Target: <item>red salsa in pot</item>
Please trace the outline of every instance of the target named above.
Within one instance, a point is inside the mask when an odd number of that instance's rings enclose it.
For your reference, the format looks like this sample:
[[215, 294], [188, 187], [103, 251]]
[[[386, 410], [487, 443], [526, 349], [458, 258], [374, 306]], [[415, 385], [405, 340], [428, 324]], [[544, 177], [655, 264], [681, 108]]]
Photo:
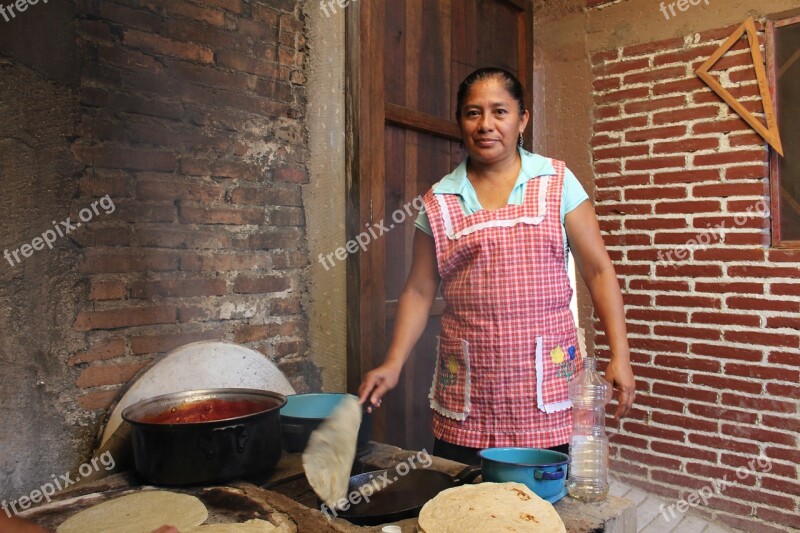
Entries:
[[143, 417], [139, 422], [154, 424], [180, 424], [206, 422], [235, 418], [265, 411], [277, 406], [277, 402], [264, 401], [208, 399], [201, 401], [189, 403], [174, 407], [158, 414]]

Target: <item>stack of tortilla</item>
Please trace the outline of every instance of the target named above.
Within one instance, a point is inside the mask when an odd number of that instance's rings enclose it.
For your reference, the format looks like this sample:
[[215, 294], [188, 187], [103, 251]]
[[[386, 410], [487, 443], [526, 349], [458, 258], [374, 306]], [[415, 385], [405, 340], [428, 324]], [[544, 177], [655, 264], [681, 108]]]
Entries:
[[424, 505], [420, 513], [418, 523], [423, 533], [462, 533], [466, 531], [505, 531], [539, 533], [566, 533], [565, 525], [550, 503], [538, 496], [526, 486], [520, 483], [484, 483], [461, 486], [445, 490]]

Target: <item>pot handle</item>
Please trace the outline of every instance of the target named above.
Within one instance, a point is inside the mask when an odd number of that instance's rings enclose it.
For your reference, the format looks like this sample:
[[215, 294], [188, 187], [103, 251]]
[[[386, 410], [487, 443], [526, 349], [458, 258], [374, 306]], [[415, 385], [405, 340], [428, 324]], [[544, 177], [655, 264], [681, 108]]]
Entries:
[[564, 478], [565, 473], [563, 468], [560, 468], [556, 471], [544, 471], [536, 469], [534, 471], [534, 478], [537, 480], [556, 480]]
[[213, 459], [216, 455], [216, 448], [214, 444], [214, 435], [219, 435], [226, 431], [235, 431], [235, 440], [238, 452], [241, 453], [245, 450], [246, 444], [249, 437], [249, 432], [244, 424], [215, 428], [212, 430], [210, 435], [201, 437], [197, 441], [198, 446], [206, 455], [207, 459]]
[[482, 472], [482, 467], [479, 465], [469, 465], [456, 474], [452, 481], [454, 485], [459, 485], [463, 484], [472, 483]]

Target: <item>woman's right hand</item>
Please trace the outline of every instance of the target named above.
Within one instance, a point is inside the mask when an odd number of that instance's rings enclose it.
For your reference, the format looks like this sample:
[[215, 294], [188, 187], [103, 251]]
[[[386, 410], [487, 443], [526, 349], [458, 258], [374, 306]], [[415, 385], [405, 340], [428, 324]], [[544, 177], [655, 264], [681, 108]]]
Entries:
[[402, 370], [402, 366], [397, 366], [389, 363], [385, 363], [367, 373], [364, 377], [359, 389], [359, 402], [364, 405], [368, 401], [367, 412], [370, 413], [380, 407], [384, 394], [395, 387], [399, 380], [399, 376]]

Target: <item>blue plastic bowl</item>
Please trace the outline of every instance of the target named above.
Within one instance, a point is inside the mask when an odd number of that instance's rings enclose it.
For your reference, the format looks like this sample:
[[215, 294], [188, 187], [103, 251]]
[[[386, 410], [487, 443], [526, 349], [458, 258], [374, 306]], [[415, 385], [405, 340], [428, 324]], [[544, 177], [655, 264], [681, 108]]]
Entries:
[[323, 419], [327, 418], [335, 408], [347, 395], [343, 393], [309, 393], [307, 394], [298, 394], [286, 396], [287, 402], [281, 409], [281, 415], [289, 417], [300, 418]]
[[479, 452], [482, 462], [482, 475], [484, 481], [495, 482], [518, 482], [524, 484], [540, 497], [552, 503], [556, 502], [566, 495], [566, 484], [569, 456], [559, 452], [543, 449], [506, 447], [504, 448], [489, 448]]
[[[287, 403], [280, 409], [283, 449], [290, 453], [302, 452], [305, 448], [311, 434], [331, 413], [334, 409], [347, 395], [343, 393], [310, 393], [291, 395], [287, 396]], [[361, 425], [359, 429], [357, 445], [359, 450], [363, 450], [367, 446], [371, 433], [371, 416], [364, 411]]]

